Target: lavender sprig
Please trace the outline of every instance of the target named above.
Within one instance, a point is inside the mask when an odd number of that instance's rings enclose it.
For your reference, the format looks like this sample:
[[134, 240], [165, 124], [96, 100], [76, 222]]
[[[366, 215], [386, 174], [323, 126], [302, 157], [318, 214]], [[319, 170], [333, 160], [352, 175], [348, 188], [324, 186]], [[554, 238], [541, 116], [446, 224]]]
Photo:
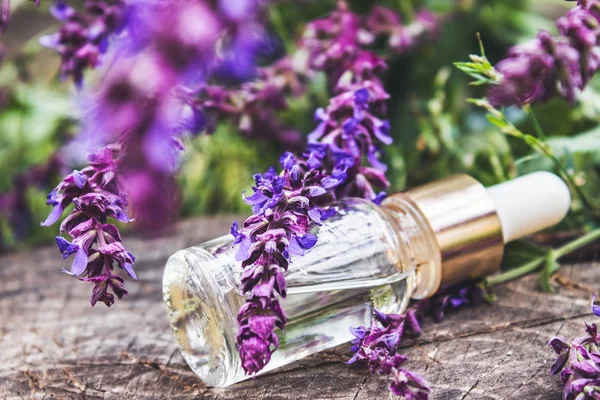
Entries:
[[[287, 269], [291, 255], [301, 256], [316, 244], [316, 237], [308, 233], [310, 222], [321, 224], [336, 211], [325, 206], [345, 193], [377, 200], [382, 197], [376, 195], [369, 178], [375, 176], [378, 184], [387, 184], [382, 172], [371, 166], [361, 166], [362, 156], [374, 146], [373, 125], [369, 123], [373, 115], [359, 112], [369, 104], [370, 93], [364, 88], [348, 94], [344, 93], [332, 99], [333, 109], [340, 114], [342, 124], [327, 119], [324, 126], [318, 130], [320, 142], [315, 138], [301, 158], [286, 152], [279, 160], [284, 170], [279, 174], [272, 168], [264, 174], [255, 175], [254, 194], [245, 197], [245, 201], [252, 206], [254, 215], [246, 220], [240, 231], [235, 223], [231, 230], [239, 247], [236, 257], [245, 269], [242, 278], [243, 290], [251, 295], [238, 314], [239, 325], [238, 344], [244, 368], [249, 373], [256, 373], [266, 365], [278, 344], [275, 327], [283, 328], [286, 319], [277, 297], [285, 297], [286, 291], [284, 273]], [[377, 160], [379, 168], [381, 165], [373, 150], [370, 159]], [[358, 130], [366, 136], [354, 135]], [[323, 110], [323, 118], [329, 114]]]
[[[600, 337], [596, 323], [586, 324], [586, 335], [578, 338], [569, 343], [565, 338], [559, 337], [555, 337], [551, 338], [548, 344], [558, 355], [551, 368], [551, 374], [554, 375], [560, 373], [561, 380], [564, 386], [563, 399], [568, 400], [577, 400], [596, 399], [600, 397], [600, 352], [598, 348], [600, 344]], [[595, 315], [600, 316], [600, 311], [594, 303], [596, 295], [592, 297], [592, 311]]]
[[67, 4], [65, 0], [57, 0], [49, 10], [55, 18], [63, 23], [59, 31], [51, 35], [43, 36], [40, 40], [42, 45], [56, 50], [61, 56], [61, 65], [60, 74], [62, 79], [72, 78], [75, 84], [80, 88], [83, 82], [84, 72], [88, 68], [94, 68], [99, 65], [102, 56], [107, 50], [110, 37], [118, 33], [124, 28], [127, 17], [127, 6], [123, 0], [85, 0], [83, 11], [77, 11]]
[[89, 158], [90, 165], [80, 171], [75, 170], [62, 181], [48, 196], [47, 204], [52, 205], [54, 209], [41, 225], [46, 226], [54, 224], [69, 205], [74, 204], [74, 209], [61, 224], [60, 229], [61, 234], [65, 232], [72, 237], [71, 243], [61, 236], [56, 236], [56, 242], [64, 260], [74, 253], [74, 258], [70, 272], [64, 271], [94, 285], [91, 301], [93, 307], [99, 300], [109, 306], [113, 304], [115, 295], [119, 298], [127, 294], [123, 278], [112, 271], [117, 267], [125, 271], [132, 279], [138, 280], [133, 268], [135, 257], [123, 247], [118, 229], [115, 225], [107, 223], [110, 218], [126, 223], [131, 221], [127, 213], [127, 203], [121, 178], [118, 174], [117, 159], [120, 148], [116, 146], [101, 149]]
[[554, 37], [546, 31], [540, 31], [535, 40], [515, 46], [509, 50], [507, 58], [496, 64], [495, 68], [499, 76], [498, 82], [490, 87], [487, 96], [493, 106], [524, 105], [539, 101], [545, 101], [558, 94], [572, 104], [575, 102], [576, 94], [585, 87], [592, 77], [600, 68], [600, 2], [596, 0], [579, 0], [576, 6], [565, 16], [558, 19], [557, 24], [559, 35]]
[[430, 389], [426, 381], [417, 374], [400, 367], [407, 361], [407, 357], [397, 353], [397, 350], [406, 328], [416, 334], [420, 334], [421, 329], [414, 313], [409, 310], [405, 315], [389, 314], [383, 314], [376, 310], [370, 328], [362, 327], [350, 328], [355, 338], [352, 342], [354, 355], [347, 363], [366, 362], [371, 372], [381, 375], [390, 375], [393, 379], [389, 390], [396, 395], [406, 399], [427, 400]]
[[[364, 21], [347, 9], [345, 3], [341, 1], [339, 8], [328, 17], [309, 23], [300, 45], [308, 64], [308, 71], [325, 71], [334, 94], [326, 109], [318, 109], [314, 115], [318, 125], [308, 136], [308, 148], [300, 157], [286, 152], [280, 160], [283, 171], [279, 174], [272, 168], [264, 174], [255, 175], [254, 194], [245, 197], [245, 201], [252, 206], [254, 215], [248, 218], [241, 229], [234, 222], [231, 231], [239, 248], [236, 257], [245, 269], [242, 278], [243, 291], [249, 295], [238, 315], [239, 329], [237, 343], [244, 370], [251, 375], [259, 371], [268, 363], [279, 342], [274, 328], [283, 329], [287, 320], [279, 302], [286, 294], [285, 274], [292, 255], [299, 257], [316, 245], [317, 238], [308, 232], [311, 223], [319, 225], [336, 211], [329, 206], [333, 200], [348, 197], [364, 197], [377, 203], [383, 200], [384, 192], [377, 193], [375, 187], [386, 189], [389, 184], [385, 176], [386, 166], [380, 160], [380, 145], [393, 142], [389, 134], [389, 122], [379, 118], [385, 111], [385, 101], [389, 98], [377, 75], [386, 69], [386, 63], [378, 56], [362, 47], [373, 40], [374, 36], [366, 37], [363, 30]], [[397, 375], [397, 383], [405, 379]]]

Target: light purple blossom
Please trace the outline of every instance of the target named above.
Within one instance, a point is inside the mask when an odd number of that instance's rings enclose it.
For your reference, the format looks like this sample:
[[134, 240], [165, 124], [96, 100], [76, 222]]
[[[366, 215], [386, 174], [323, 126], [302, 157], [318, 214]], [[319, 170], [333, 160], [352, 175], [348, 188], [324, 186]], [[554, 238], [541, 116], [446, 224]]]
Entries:
[[498, 63], [495, 68], [502, 76], [498, 83], [489, 87], [488, 98], [493, 106], [522, 105], [540, 101], [545, 101], [558, 94], [573, 104], [579, 91], [583, 89], [600, 67], [600, 46], [598, 46], [598, 38], [600, 34], [600, 3], [596, 0], [581, 0], [567, 15], [558, 19], [557, 24], [559, 35], [554, 37], [546, 31], [540, 31], [535, 39], [529, 42], [515, 46], [509, 50], [507, 57]]

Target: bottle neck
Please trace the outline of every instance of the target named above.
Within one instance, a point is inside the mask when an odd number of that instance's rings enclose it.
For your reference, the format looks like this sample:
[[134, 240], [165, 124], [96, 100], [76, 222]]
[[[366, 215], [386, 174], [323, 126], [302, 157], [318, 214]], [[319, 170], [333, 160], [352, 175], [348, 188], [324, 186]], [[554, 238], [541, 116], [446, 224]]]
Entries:
[[396, 224], [400, 242], [405, 244], [411, 260], [415, 264], [416, 276], [415, 286], [411, 298], [418, 299], [429, 297], [437, 291], [441, 283], [441, 253], [434, 232], [423, 213], [409, 197], [400, 193], [387, 198], [382, 205], [382, 209]]
[[[419, 221], [424, 240], [432, 242], [441, 258], [441, 263], [422, 264], [417, 271], [417, 286], [414, 298], [430, 297], [441, 286], [449, 286], [468, 280], [476, 279], [491, 275], [499, 268], [502, 259], [504, 246], [501, 224], [494, 203], [483, 185], [468, 175], [455, 175], [447, 178], [424, 185], [403, 193], [389, 196], [382, 204], [399, 221], [399, 209], [411, 209], [414, 221]], [[417, 241], [415, 251], [431, 255], [429, 248], [420, 249]]]

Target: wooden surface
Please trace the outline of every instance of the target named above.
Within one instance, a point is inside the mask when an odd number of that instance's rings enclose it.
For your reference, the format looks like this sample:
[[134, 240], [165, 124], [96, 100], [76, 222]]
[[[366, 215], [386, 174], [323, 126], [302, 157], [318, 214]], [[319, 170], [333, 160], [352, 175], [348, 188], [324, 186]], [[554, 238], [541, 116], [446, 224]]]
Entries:
[[[108, 310], [101, 305], [91, 310], [88, 301], [89, 287], [59, 273], [61, 265], [58, 249], [52, 247], [0, 257], [0, 399], [168, 399], [369, 399], [389, 398], [386, 379], [370, 375], [364, 368], [347, 366], [342, 363], [348, 356], [348, 346], [319, 354], [267, 375], [223, 389], [206, 388], [190, 370], [180, 355], [168, 326], [165, 309], [161, 299], [161, 277], [165, 259], [176, 250], [202, 242], [226, 232], [232, 217], [212, 218], [182, 222], [167, 237], [152, 239], [129, 238], [124, 242], [138, 258], [137, 269], [141, 283], [127, 282], [131, 294]], [[559, 379], [547, 374], [554, 356], [545, 343], [551, 335], [559, 334], [570, 338], [583, 334], [583, 321], [595, 319], [589, 309], [589, 286], [600, 286], [600, 262], [582, 261], [564, 266], [560, 272], [562, 285], [556, 284], [557, 295], [543, 294], [536, 290], [536, 277], [528, 277], [498, 288], [498, 303], [470, 308], [451, 314], [441, 323], [426, 320], [422, 337], [406, 342], [404, 352], [411, 358], [408, 367], [420, 373], [432, 384], [432, 399], [561, 399]]]

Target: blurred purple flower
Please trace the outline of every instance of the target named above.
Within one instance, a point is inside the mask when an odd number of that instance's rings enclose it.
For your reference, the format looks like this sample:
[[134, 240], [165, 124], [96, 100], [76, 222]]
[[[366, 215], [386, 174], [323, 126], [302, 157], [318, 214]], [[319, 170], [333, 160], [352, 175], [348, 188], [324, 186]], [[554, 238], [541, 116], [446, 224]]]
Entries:
[[[33, 166], [22, 173], [18, 174], [13, 178], [11, 187], [9, 191], [5, 193], [0, 193], [0, 218], [7, 222], [12, 236], [18, 240], [26, 238], [28, 234], [28, 229], [31, 225], [35, 224], [34, 217], [27, 198], [28, 189], [35, 187], [39, 189], [47, 189], [48, 182], [53, 181], [60, 173], [63, 169], [64, 165], [60, 157], [55, 154], [43, 164]], [[5, 243], [0, 232], [0, 252], [4, 249]]]
[[85, 68], [94, 68], [99, 65], [102, 56], [107, 50], [108, 42], [112, 35], [118, 34], [124, 27], [127, 17], [127, 10], [126, 3], [122, 0], [85, 0], [83, 11], [77, 11], [66, 3], [66, 0], [56, 0], [50, 11], [53, 16], [63, 24], [58, 32], [40, 38], [40, 43], [45, 46], [56, 50], [61, 56], [62, 61], [60, 74], [62, 79], [71, 77], [78, 87], [82, 86]]
[[195, 106], [196, 100], [188, 86], [198, 86], [209, 76], [222, 69], [223, 59], [227, 53], [235, 50], [237, 38], [255, 37], [258, 43], [264, 38], [262, 23], [262, 9], [252, 2], [244, 10], [244, 18], [232, 12], [226, 0], [218, 2], [187, 0], [175, 3], [153, 2], [133, 2], [125, 26], [128, 36], [123, 46], [127, 51], [116, 55], [120, 59], [110, 69], [100, 86], [88, 100], [91, 111], [84, 122], [86, 133], [102, 143], [120, 142], [124, 148], [119, 162], [120, 172], [127, 184], [128, 199], [136, 216], [136, 222], [151, 230], [159, 229], [175, 217], [178, 194], [173, 175], [177, 168], [179, 155], [183, 147], [181, 139], [188, 132], [194, 134], [207, 127], [205, 114]]
[[495, 66], [502, 77], [498, 83], [489, 87], [488, 98], [491, 104], [497, 107], [517, 104], [522, 105], [540, 101], [545, 101], [558, 94], [573, 104], [578, 91], [582, 90], [600, 67], [600, 48], [598, 44], [600, 21], [600, 2], [596, 0], [581, 1], [565, 16], [558, 19], [557, 24], [559, 36], [553, 36], [545, 31], [540, 31], [535, 40], [515, 46], [509, 50], [507, 57]]
[[287, 96], [298, 96], [305, 90], [297, 72], [293, 70], [291, 59], [283, 58], [271, 66], [260, 68], [257, 73], [257, 77], [234, 88], [229, 88], [213, 85], [202, 85], [188, 101], [197, 114], [205, 114], [206, 129], [212, 133], [216, 120], [231, 119], [237, 126], [241, 133], [253, 138], [275, 140], [283, 145], [288, 149], [296, 149], [301, 148], [303, 138], [298, 132], [286, 127], [276, 114], [288, 109]]
[[436, 15], [425, 9], [418, 10], [415, 15], [411, 23], [407, 25], [402, 25], [400, 17], [394, 10], [380, 6], [375, 6], [371, 12], [367, 20], [366, 25], [375, 38], [382, 37], [387, 38], [388, 46], [397, 53], [402, 54], [409, 52], [413, 50], [424, 43], [435, 40], [439, 34], [439, 19]]

